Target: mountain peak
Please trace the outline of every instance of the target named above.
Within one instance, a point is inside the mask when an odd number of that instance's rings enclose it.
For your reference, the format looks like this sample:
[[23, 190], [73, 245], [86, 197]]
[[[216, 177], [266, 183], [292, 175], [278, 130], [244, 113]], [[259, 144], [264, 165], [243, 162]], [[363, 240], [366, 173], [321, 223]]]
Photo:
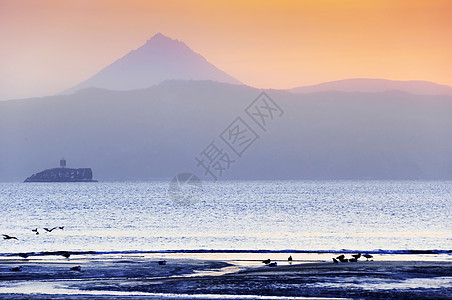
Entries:
[[184, 43], [176, 39], [172, 39], [172, 38], [165, 35], [161, 33], [157, 33], [149, 39], [147, 41], [145, 45], [153, 45], [165, 43], [173, 44], [178, 43], [182, 43], [182, 44]]
[[227, 83], [238, 84], [243, 84], [237, 80], [208, 62], [205, 58], [188, 47], [184, 42], [168, 37], [161, 33], [158, 33], [153, 36], [142, 46], [135, 50], [131, 51], [87, 80], [64, 92], [65, 94], [72, 93], [78, 90], [92, 87], [113, 90], [128, 90], [146, 88], [160, 83], [166, 80], [208, 80]]
[[159, 32], [160, 33], [156, 33], [151, 39], [148, 40], [157, 39], [169, 39], [173, 40], [171, 38]]

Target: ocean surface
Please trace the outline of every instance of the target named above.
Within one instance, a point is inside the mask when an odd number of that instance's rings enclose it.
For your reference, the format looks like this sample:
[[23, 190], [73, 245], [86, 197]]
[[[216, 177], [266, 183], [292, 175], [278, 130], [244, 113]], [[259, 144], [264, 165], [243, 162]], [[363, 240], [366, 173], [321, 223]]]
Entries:
[[[179, 201], [168, 193], [169, 181], [153, 182], [69, 183], [0, 183], [0, 233], [15, 236], [19, 240], [0, 240], [0, 254], [52, 251], [96, 251], [100, 252], [186, 250], [295, 250], [338, 250], [345, 249], [367, 251], [380, 250], [452, 250], [452, 182], [448, 181], [227, 181], [203, 184], [203, 189], [188, 203]], [[65, 228], [46, 232], [43, 228], [51, 228], [61, 226]], [[31, 231], [38, 227], [38, 235]]]

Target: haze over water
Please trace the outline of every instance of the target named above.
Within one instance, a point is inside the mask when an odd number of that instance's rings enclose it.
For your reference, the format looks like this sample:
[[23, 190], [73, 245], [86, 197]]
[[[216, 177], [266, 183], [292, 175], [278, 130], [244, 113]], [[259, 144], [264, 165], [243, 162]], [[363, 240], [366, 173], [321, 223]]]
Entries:
[[[452, 183], [447, 181], [232, 181], [204, 183], [204, 191], [201, 197], [190, 206], [184, 206], [168, 197], [168, 181], [154, 182], [95, 183], [0, 183], [0, 202], [2, 209], [0, 221], [1, 233], [17, 236], [19, 240], [0, 240], [0, 253], [10, 253], [40, 251], [125, 251], [134, 250], [145, 251], [194, 249], [287, 250], [335, 250], [346, 249], [367, 251], [379, 249], [390, 250], [431, 249], [452, 250], [452, 225], [450, 221], [452, 208]], [[49, 233], [44, 232], [43, 227], [51, 228], [56, 226], [64, 226], [63, 230], [57, 229]], [[35, 235], [31, 230], [37, 227], [40, 235]]]

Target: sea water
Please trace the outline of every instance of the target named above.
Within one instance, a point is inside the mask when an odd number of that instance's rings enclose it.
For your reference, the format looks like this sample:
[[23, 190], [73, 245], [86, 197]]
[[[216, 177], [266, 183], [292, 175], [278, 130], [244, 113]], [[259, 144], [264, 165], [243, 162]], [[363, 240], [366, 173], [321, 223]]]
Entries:
[[[169, 181], [151, 182], [69, 183], [0, 183], [0, 233], [15, 236], [18, 240], [0, 240], [0, 254], [25, 252], [60, 251], [144, 251], [212, 249], [217, 250], [336, 250], [347, 249], [365, 251], [382, 250], [452, 250], [452, 182], [448, 181], [227, 181], [203, 184], [202, 191], [188, 204], [177, 200], [168, 193]], [[44, 228], [62, 227], [47, 233]], [[39, 234], [32, 232], [37, 227]]]

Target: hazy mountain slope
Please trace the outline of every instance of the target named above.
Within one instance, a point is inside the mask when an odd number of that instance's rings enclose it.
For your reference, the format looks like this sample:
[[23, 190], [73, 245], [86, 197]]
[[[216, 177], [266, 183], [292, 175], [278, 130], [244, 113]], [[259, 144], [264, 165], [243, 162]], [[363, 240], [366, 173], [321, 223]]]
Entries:
[[0, 181], [21, 181], [31, 174], [57, 165], [59, 158], [64, 157], [68, 160], [68, 167], [92, 167], [97, 180], [142, 180], [170, 178], [180, 172], [193, 172], [205, 180], [203, 169], [196, 166], [195, 158], [212, 141], [228, 151], [218, 136], [237, 116], [241, 116], [260, 136], [241, 158], [230, 154], [235, 161], [223, 178], [256, 179], [452, 179], [452, 96], [417, 96], [401, 92], [361, 93], [327, 92], [298, 95], [283, 91], [267, 91], [284, 111], [284, 115], [270, 124], [266, 133], [261, 130], [242, 111], [260, 94], [259, 90], [244, 86], [225, 84], [208, 81], [169, 81], [147, 89], [130, 91], [113, 91], [89, 89], [71, 95], [0, 102]]
[[112, 90], [130, 90], [149, 87], [167, 80], [175, 79], [194, 80], [209, 80], [227, 83], [240, 84], [240, 82], [214, 66], [199, 54], [194, 52], [183, 42], [169, 38], [159, 33], [154, 36], [150, 39], [141, 47], [128, 53], [87, 80], [64, 92], [65, 95], [81, 89], [92, 87], [104, 88]]
[[452, 87], [446, 85], [442, 85], [431, 82], [423, 81], [397, 81], [382, 79], [373, 79], [358, 78], [354, 79], [349, 79], [327, 82], [315, 85], [299, 87], [289, 90], [295, 93], [307, 93], [327, 91], [359, 92], [370, 92], [401, 91], [421, 95], [452, 95]]

